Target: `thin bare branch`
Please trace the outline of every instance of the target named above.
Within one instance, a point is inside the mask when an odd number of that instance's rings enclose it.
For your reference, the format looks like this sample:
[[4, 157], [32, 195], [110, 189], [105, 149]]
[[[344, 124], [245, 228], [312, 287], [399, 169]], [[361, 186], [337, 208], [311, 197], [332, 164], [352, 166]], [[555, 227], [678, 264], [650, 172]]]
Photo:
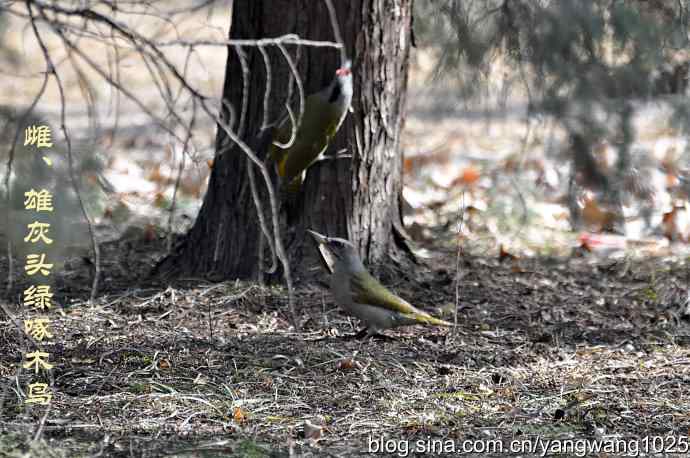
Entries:
[[278, 141], [274, 140], [273, 144], [284, 149], [290, 148], [296, 139], [298, 129], [301, 124], [305, 107], [305, 101], [304, 88], [296, 65], [292, 58], [285, 48], [282, 44], [278, 44], [278, 47], [287, 61], [298, 88], [299, 100], [299, 114], [295, 123], [295, 121], [288, 101], [286, 107], [292, 123], [292, 130], [290, 139], [287, 143], [283, 144]]
[[278, 200], [275, 192], [273, 186], [267, 166], [260, 160], [252, 149], [224, 122], [217, 116], [216, 121], [220, 127], [228, 136], [252, 161], [259, 169], [263, 177], [268, 191], [271, 208], [272, 220], [276, 253], [280, 261], [283, 268], [283, 274], [288, 290], [288, 306], [290, 314], [290, 318], [294, 328], [298, 330], [298, 324], [297, 315], [294, 306], [294, 290], [288, 257], [283, 244], [280, 232]]
[[[247, 162], [247, 170], [252, 196], [262, 232], [263, 235], [268, 243], [271, 254], [272, 263], [269, 272], [272, 273], [277, 269], [277, 263], [274, 237], [271, 234], [265, 221], [263, 205], [259, 195], [253, 170], [253, 166], [248, 157]], [[250, 73], [245, 54], [239, 46], [235, 47], [241, 66], [243, 78], [242, 105], [239, 124], [237, 131], [240, 138], [243, 136], [246, 113], [248, 106], [249, 84]], [[267, 87], [270, 87], [271, 82], [269, 78], [266, 83]]]
[[344, 65], [348, 60], [347, 52], [345, 48], [341, 33], [339, 27], [336, 12], [331, 0], [324, 0], [329, 13], [330, 20], [333, 31], [335, 41], [340, 45], [341, 65]]
[[343, 47], [341, 43], [336, 43], [329, 41], [323, 41], [302, 39], [297, 35], [293, 34], [289, 34], [274, 38], [266, 38], [253, 40], [249, 39], [236, 39], [212, 41], [208, 40], [200, 40], [194, 41], [180, 40], [158, 43], [156, 44], [161, 47], [176, 46], [237, 46], [256, 46], [261, 47], [275, 45], [288, 45], [318, 47], [329, 47], [339, 49]]
[[266, 74], [266, 88], [264, 93], [263, 106], [263, 119], [262, 124], [260, 130], [262, 131], [268, 127], [269, 109], [269, 104], [271, 91], [272, 81], [272, 73], [269, 56], [264, 46], [259, 46], [258, 49], [262, 55], [264, 63]]
[[192, 99], [193, 109], [192, 117], [187, 130], [187, 135], [181, 151], [182, 156], [179, 167], [174, 187], [168, 222], [167, 249], [168, 253], [170, 253], [172, 248], [172, 239], [174, 215], [176, 205], [177, 193], [180, 185], [182, 174], [184, 170], [189, 143], [191, 139], [196, 117], [196, 99]]
[[[242, 99], [242, 103], [240, 111], [240, 116], [238, 125], [236, 129], [239, 137], [243, 137], [244, 135], [246, 119], [249, 101], [249, 69], [246, 60], [246, 56], [243, 50], [240, 46], [235, 46], [234, 48], [240, 62], [243, 76]], [[270, 87], [270, 79], [267, 83], [267, 87]]]

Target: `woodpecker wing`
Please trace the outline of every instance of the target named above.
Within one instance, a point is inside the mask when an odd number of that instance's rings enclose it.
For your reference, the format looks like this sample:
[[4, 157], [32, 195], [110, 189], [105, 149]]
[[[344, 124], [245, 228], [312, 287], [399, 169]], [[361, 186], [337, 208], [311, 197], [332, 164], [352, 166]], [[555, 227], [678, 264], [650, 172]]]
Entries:
[[451, 323], [433, 317], [427, 313], [416, 308], [403, 299], [393, 293], [367, 272], [365, 271], [352, 276], [350, 288], [352, 289], [354, 302], [374, 306], [381, 307], [401, 314], [405, 317], [421, 323], [432, 324], [446, 326], [452, 326]]
[[[298, 128], [293, 142], [287, 149], [273, 144], [270, 153], [271, 159], [276, 163], [279, 176], [290, 183], [312, 165], [326, 149], [342, 123], [347, 112], [347, 108], [339, 96], [333, 97], [334, 93], [340, 94], [340, 87], [334, 82], [322, 91], [312, 94], [306, 98], [302, 120]], [[293, 125], [287, 117], [274, 132], [274, 141], [283, 144], [290, 142], [293, 131]], [[334, 88], [339, 90], [334, 92]]]

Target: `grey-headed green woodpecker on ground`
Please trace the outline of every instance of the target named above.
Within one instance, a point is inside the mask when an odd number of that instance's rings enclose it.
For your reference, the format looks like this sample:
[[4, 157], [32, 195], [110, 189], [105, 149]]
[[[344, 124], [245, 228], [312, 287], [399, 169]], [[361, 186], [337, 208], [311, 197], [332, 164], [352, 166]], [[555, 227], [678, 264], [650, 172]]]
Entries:
[[353, 92], [353, 86], [350, 60], [341, 67], [337, 69], [333, 80], [327, 87], [320, 91], [306, 97], [301, 122], [298, 127], [293, 143], [285, 149], [275, 143], [286, 144], [291, 140], [293, 125], [287, 117], [276, 130], [273, 136], [273, 143], [270, 149], [270, 159], [274, 162], [283, 187], [287, 187], [289, 191], [295, 193], [299, 192], [307, 170], [326, 150], [330, 142], [337, 132], [344, 120], [351, 103]]
[[325, 236], [314, 231], [306, 230], [316, 241], [324, 265], [331, 275], [330, 280], [330, 287], [335, 300], [346, 312], [360, 319], [366, 327], [366, 336], [372, 336], [382, 330], [404, 325], [423, 324], [446, 326], [453, 326], [449, 322], [435, 318], [429, 314], [415, 307], [386, 288], [368, 272], [360, 258], [354, 245], [346, 239]]

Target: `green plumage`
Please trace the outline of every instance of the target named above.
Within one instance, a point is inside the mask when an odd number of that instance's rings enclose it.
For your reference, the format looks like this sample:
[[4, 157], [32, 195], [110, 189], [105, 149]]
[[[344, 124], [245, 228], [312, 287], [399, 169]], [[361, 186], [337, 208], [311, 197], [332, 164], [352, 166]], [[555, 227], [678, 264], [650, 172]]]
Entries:
[[350, 106], [353, 92], [352, 75], [350, 69], [350, 62], [346, 62], [343, 67], [337, 69], [331, 83], [320, 91], [310, 95], [305, 98], [302, 117], [297, 126], [295, 136], [291, 144], [285, 148], [279, 146], [290, 143], [295, 127], [288, 117], [273, 131], [273, 143], [269, 152], [270, 161], [275, 164], [283, 189], [290, 195], [294, 196], [298, 194], [307, 169], [323, 154], [342, 123]]
[[403, 299], [393, 293], [372, 276], [366, 271], [358, 271], [351, 276], [352, 299], [356, 303], [366, 304], [379, 307], [403, 314], [408, 318], [417, 322], [431, 324], [446, 326], [451, 326], [451, 323], [436, 318], [416, 308]]
[[[302, 121], [300, 125], [293, 143], [289, 148], [283, 149], [276, 145], [272, 145], [270, 154], [272, 159], [277, 164], [279, 176], [289, 185], [296, 182], [301, 185], [301, 175], [320, 155], [327, 147], [330, 141], [335, 134], [342, 114], [338, 106], [328, 102], [318, 94], [314, 94], [306, 98]], [[291, 139], [293, 125], [288, 119], [277, 131], [274, 137], [280, 143], [285, 144]]]

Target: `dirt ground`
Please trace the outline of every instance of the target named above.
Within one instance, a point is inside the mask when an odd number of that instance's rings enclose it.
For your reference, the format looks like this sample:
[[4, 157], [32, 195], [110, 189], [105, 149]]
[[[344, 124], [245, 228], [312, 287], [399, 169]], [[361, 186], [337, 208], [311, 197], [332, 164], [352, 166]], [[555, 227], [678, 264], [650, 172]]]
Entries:
[[[414, 278], [403, 272], [384, 272], [381, 277], [401, 295], [452, 321], [459, 281], [457, 328], [408, 327], [386, 332], [386, 339], [355, 340], [357, 323], [339, 312], [327, 291], [316, 284], [301, 285], [297, 293], [301, 330], [297, 333], [289, 326], [284, 290], [237, 282], [211, 284], [195, 278], [168, 287], [137, 281], [163, 243], [143, 242], [136, 244], [111, 243], [103, 247], [106, 263], [128, 252], [128, 269], [112, 269], [103, 293], [93, 305], [85, 304], [89, 293], [76, 291], [66, 282], [57, 288], [70, 306], [53, 315], [51, 355], [54, 398], [44, 419], [44, 407], [26, 407], [19, 393], [34, 375], [18, 368], [26, 343], [17, 327], [3, 318], [0, 363], [3, 387], [0, 456], [76, 456], [360, 456], [383, 449], [390, 456], [416, 456], [444, 450], [450, 456], [505, 456], [512, 441], [574, 440], [644, 446], [681, 450], [690, 431], [690, 348], [690, 326], [682, 317], [687, 295], [687, 266], [675, 259], [598, 258], [591, 255], [517, 260], [446, 254], [418, 266]], [[76, 263], [65, 267], [73, 279], [88, 273], [88, 265]], [[559, 456], [577, 456], [580, 449], [572, 448]], [[537, 456], [538, 449], [513, 455]], [[552, 442], [550, 447], [568, 447], [567, 442]]]

